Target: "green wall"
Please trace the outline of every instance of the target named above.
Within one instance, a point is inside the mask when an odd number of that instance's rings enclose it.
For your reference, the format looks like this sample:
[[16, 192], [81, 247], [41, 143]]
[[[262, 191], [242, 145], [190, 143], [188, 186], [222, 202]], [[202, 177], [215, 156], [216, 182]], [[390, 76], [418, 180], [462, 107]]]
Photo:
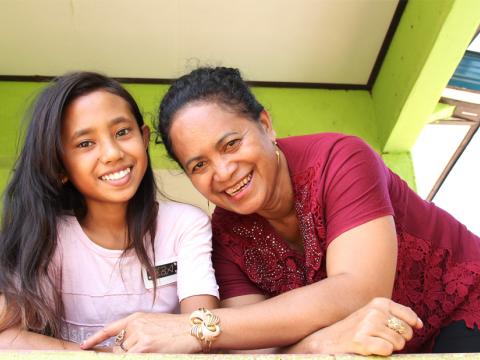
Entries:
[[[255, 93], [271, 114], [278, 136], [284, 136], [329, 131], [341, 132], [360, 136], [372, 145], [383, 157], [387, 164], [415, 188], [415, 181], [409, 152], [429, 116], [433, 112], [442, 91], [459, 61], [479, 22], [480, 0], [409, 0], [371, 93], [364, 91], [320, 90], [275, 88], [253, 88]], [[19, 125], [26, 108], [34, 96], [44, 84], [40, 83], [0, 82], [0, 123], [3, 129], [0, 133], [0, 191], [2, 190], [18, 151]], [[138, 101], [148, 123], [155, 119], [158, 103], [168, 87], [163, 85], [148, 85], [130, 84], [126, 86]], [[154, 166], [158, 168], [170, 168], [176, 166], [166, 156], [163, 147], [152, 145], [151, 150]]]
[[[371, 95], [366, 91], [322, 90], [273, 88], [254, 88], [253, 91], [272, 116], [275, 128], [279, 137], [319, 132], [341, 132], [360, 136], [372, 145], [379, 152], [380, 147]], [[29, 105], [45, 83], [11, 82], [0, 82], [0, 122], [4, 130], [0, 134], [0, 141], [2, 145], [0, 152], [0, 189], [4, 188], [10, 170], [17, 155], [20, 124]], [[168, 86], [163, 85], [127, 84], [126, 88], [130, 91], [138, 102], [145, 119], [149, 123], [156, 117], [158, 105]], [[162, 146], [153, 144], [154, 135], [150, 149], [155, 168], [170, 168], [176, 165], [168, 159]]]

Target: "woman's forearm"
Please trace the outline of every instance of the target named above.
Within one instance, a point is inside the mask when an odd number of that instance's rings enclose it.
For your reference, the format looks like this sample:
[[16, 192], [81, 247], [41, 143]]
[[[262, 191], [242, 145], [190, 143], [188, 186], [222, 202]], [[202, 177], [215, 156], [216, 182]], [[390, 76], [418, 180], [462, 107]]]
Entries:
[[379, 296], [386, 296], [369, 289], [352, 275], [346, 274], [331, 277], [314, 284], [293, 290], [270, 299], [257, 303], [237, 308], [218, 309], [214, 311], [221, 319], [222, 335], [211, 345], [218, 349], [241, 349], [264, 348], [279, 346], [287, 346], [295, 343], [317, 330], [342, 319], [364, 305], [374, 297]]
[[290, 345], [295, 343], [314, 332], [344, 318], [376, 297], [391, 297], [395, 275], [397, 252], [397, 243], [394, 223], [392, 216], [383, 216], [344, 232], [331, 242], [327, 249], [326, 262], [327, 278], [310, 285], [290, 291], [260, 303], [249, 305], [240, 309], [225, 309], [225, 316], [218, 312], [223, 323], [222, 334], [215, 345], [221, 348], [264, 348]]

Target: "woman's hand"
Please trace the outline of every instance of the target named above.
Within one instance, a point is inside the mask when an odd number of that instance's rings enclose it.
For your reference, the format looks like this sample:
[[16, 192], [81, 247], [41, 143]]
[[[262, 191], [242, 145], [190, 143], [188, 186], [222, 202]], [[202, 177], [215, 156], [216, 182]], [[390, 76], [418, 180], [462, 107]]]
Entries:
[[[288, 352], [331, 353], [353, 353], [363, 355], [381, 355], [386, 356], [403, 349], [407, 341], [413, 337], [413, 328], [422, 329], [423, 323], [411, 309], [385, 298], [376, 298], [369, 303], [346, 318], [330, 326], [315, 332], [287, 350]], [[388, 320], [394, 318], [401, 321], [400, 329], [394, 330], [388, 326]]]
[[85, 350], [90, 349], [107, 339], [116, 336], [125, 330], [124, 335], [122, 340], [117, 343], [122, 346], [115, 347], [114, 352], [135, 352], [133, 353], [146, 352], [179, 353], [195, 353], [201, 351], [201, 346], [197, 339], [190, 335], [190, 325], [188, 315], [180, 315], [149, 313], [135, 313], [125, 318], [121, 319], [106, 326], [101, 330], [87, 339], [81, 344], [81, 348]]

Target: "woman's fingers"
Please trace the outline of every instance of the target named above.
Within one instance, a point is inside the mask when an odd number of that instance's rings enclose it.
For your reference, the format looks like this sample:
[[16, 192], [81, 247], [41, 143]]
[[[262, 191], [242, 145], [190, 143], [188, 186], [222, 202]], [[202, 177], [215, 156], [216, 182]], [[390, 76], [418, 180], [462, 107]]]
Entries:
[[423, 327], [423, 323], [421, 320], [412, 309], [408, 307], [390, 300], [389, 307], [389, 312], [395, 317], [403, 321], [412, 327], [419, 329]]
[[[407, 323], [400, 319], [392, 316], [387, 319], [387, 323], [386, 325], [387, 329], [396, 334], [397, 334], [407, 341], [411, 340], [413, 336], [413, 330], [411, 326]], [[398, 321], [399, 324], [401, 324], [399, 328], [393, 327], [390, 325], [392, 321]]]
[[391, 344], [392, 344], [393, 350], [393, 351], [397, 351], [402, 350], [405, 346], [407, 340], [404, 334], [400, 334], [397, 332], [387, 327], [383, 327], [379, 333], [376, 336], [383, 339]]
[[392, 343], [380, 337], [368, 336], [370, 337], [366, 338], [362, 344], [362, 348], [356, 352], [361, 355], [375, 355], [388, 356], [392, 354], [395, 349]]
[[136, 332], [132, 331], [129, 327], [129, 331], [126, 335], [123, 341], [116, 346], [115, 345], [116, 351], [114, 352], [120, 353], [131, 352], [135, 352], [134, 348], [138, 341], [138, 336], [137, 338]]
[[363, 320], [357, 330], [360, 331], [361, 337], [356, 336], [356, 342], [360, 347], [362, 355], [366, 353], [381, 355], [389, 355], [394, 351], [402, 350], [407, 342], [413, 337], [413, 327], [417, 328], [421, 328], [423, 324], [414, 311], [407, 307], [385, 298], [378, 298], [371, 301], [364, 309]]
[[124, 329], [126, 329], [128, 322], [128, 316], [127, 318], [121, 319], [106, 326], [85, 340], [80, 346], [83, 350], [87, 350], [92, 348], [106, 340], [112, 337], [117, 335]]
[[394, 351], [402, 350], [405, 345], [407, 340], [411, 339], [413, 331], [407, 323], [403, 323], [402, 333], [396, 331], [389, 327], [388, 326], [388, 318], [392, 316], [384, 309], [374, 307], [370, 309], [365, 317], [365, 322], [364, 329], [369, 338], [379, 338], [384, 340], [391, 344]]

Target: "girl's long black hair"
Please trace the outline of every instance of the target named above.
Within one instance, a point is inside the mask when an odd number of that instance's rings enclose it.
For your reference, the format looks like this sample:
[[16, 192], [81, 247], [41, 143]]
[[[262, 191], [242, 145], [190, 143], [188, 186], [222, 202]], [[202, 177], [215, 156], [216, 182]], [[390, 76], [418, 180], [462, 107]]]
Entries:
[[[64, 185], [60, 182], [64, 171], [61, 159], [62, 150], [61, 130], [64, 114], [67, 108], [76, 98], [98, 90], [106, 91], [125, 99], [140, 128], [145, 122], [133, 97], [116, 81], [100, 74], [87, 72], [76, 72], [57, 78], [44, 90], [40, 93], [31, 111], [31, 116], [23, 148], [15, 164], [12, 178], [7, 187], [4, 196], [0, 235], [0, 292], [4, 299], [6, 311], [0, 320], [0, 332], [18, 323], [25, 329], [57, 337], [60, 333], [60, 321], [63, 311], [59, 290], [61, 282], [61, 273], [50, 265], [57, 243], [57, 223], [59, 216], [66, 214], [75, 214], [80, 220], [86, 215], [87, 211], [83, 197], [70, 182]], [[147, 269], [150, 274], [154, 275], [154, 269], [146, 248], [153, 247], [158, 207], [155, 198], [157, 190], [149, 156], [147, 151], [148, 163], [146, 171], [137, 191], [129, 203], [127, 209], [128, 249], [134, 249], [140, 261]], [[144, 239], [150, 239], [150, 243], [146, 243]]]

